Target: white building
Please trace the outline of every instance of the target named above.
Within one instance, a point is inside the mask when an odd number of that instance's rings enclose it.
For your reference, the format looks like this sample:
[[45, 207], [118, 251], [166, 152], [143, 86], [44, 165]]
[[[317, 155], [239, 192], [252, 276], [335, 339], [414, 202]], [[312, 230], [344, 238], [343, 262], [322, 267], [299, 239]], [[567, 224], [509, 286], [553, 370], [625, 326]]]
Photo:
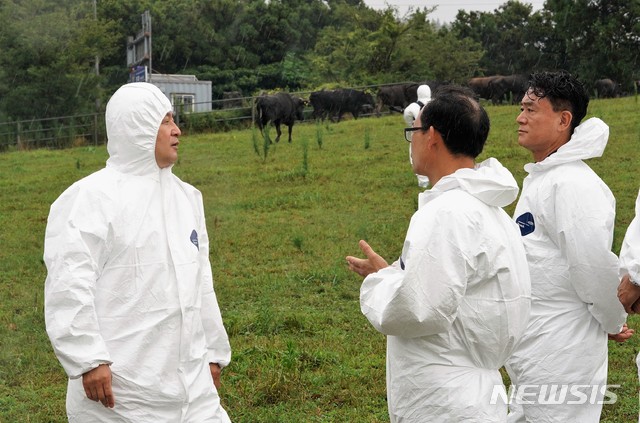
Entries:
[[187, 112], [204, 112], [211, 111], [212, 97], [212, 85], [211, 81], [200, 81], [193, 75], [161, 74], [152, 74], [147, 81], [157, 86], [167, 97], [171, 102], [174, 107], [174, 113]]

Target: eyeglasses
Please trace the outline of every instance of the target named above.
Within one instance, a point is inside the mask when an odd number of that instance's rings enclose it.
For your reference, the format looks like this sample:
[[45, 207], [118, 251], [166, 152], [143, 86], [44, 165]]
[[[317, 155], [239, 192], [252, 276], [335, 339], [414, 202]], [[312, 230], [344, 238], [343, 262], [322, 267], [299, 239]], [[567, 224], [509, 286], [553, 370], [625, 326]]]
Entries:
[[412, 133], [415, 131], [421, 130], [425, 130], [425, 128], [419, 127], [410, 127], [408, 128], [404, 128], [404, 135], [405, 139], [407, 142], [411, 142], [412, 140]]

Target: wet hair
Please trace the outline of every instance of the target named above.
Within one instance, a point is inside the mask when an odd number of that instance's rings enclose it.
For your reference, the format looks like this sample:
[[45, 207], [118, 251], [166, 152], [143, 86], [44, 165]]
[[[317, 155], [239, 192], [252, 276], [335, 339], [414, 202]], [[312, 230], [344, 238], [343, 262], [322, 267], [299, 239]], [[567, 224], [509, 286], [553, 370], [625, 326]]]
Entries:
[[547, 98], [551, 104], [553, 111], [558, 112], [563, 110], [567, 110], [572, 113], [571, 132], [578, 126], [586, 114], [589, 101], [589, 96], [583, 84], [569, 73], [565, 71], [560, 71], [556, 72], [542, 72], [531, 74], [529, 81], [529, 87], [528, 91], [540, 98]]
[[468, 88], [456, 85], [445, 85], [438, 88], [434, 93], [431, 101], [425, 105], [420, 116], [422, 127], [426, 129], [432, 126], [439, 132], [450, 154], [467, 156], [475, 159], [482, 151], [490, 129], [490, 121], [486, 112], [479, 102], [475, 94]]

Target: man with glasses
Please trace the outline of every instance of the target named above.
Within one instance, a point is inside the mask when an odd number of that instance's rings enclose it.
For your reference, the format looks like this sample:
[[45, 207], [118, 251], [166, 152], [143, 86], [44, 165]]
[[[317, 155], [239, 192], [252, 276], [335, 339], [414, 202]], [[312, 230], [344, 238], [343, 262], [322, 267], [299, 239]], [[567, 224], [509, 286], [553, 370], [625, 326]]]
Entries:
[[392, 422], [504, 422], [507, 414], [504, 386], [499, 372], [526, 328], [530, 304], [530, 282], [525, 253], [517, 226], [501, 208], [516, 200], [518, 187], [511, 173], [492, 157], [476, 166], [475, 158], [481, 153], [489, 132], [490, 123], [487, 114], [468, 89], [451, 85], [441, 88], [422, 110], [413, 127], [405, 129], [405, 136], [412, 146], [414, 172], [428, 177], [433, 187], [419, 195], [419, 208], [411, 220], [400, 258], [390, 266], [362, 239], [359, 246], [367, 258], [346, 257], [349, 268], [365, 278], [360, 291], [361, 310], [374, 327], [387, 336], [387, 390], [389, 413]]
[[524, 336], [506, 367], [515, 387], [528, 387], [528, 398], [516, 398], [510, 405], [509, 422], [599, 422], [607, 381], [607, 334], [612, 333], [613, 340], [624, 341], [634, 332], [624, 327], [625, 313], [616, 296], [618, 262], [611, 250], [615, 217], [615, 200], [609, 188], [583, 160], [603, 155], [610, 129], [601, 119], [591, 118], [580, 124], [586, 114], [589, 98], [581, 82], [566, 72], [541, 72], [531, 76], [528, 90], [521, 101], [521, 112], [516, 119], [518, 126], [518, 143], [531, 152], [534, 162], [526, 165], [525, 170], [530, 174], [524, 179], [522, 193], [515, 210], [516, 221], [519, 225], [528, 259], [532, 286], [531, 318]]

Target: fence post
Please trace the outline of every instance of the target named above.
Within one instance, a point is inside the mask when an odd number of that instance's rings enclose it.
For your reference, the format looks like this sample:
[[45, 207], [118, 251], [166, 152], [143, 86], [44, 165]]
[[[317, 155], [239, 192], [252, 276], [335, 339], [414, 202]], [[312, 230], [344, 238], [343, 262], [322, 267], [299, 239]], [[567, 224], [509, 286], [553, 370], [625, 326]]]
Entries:
[[256, 98], [252, 96], [251, 99], [251, 113], [252, 129], [255, 125], [255, 104]]
[[19, 149], [20, 148], [21, 142], [20, 136], [21, 130], [21, 123], [19, 120], [16, 124], [16, 145]]
[[93, 121], [94, 137], [94, 147], [98, 145], [98, 114], [96, 113], [95, 112]]

